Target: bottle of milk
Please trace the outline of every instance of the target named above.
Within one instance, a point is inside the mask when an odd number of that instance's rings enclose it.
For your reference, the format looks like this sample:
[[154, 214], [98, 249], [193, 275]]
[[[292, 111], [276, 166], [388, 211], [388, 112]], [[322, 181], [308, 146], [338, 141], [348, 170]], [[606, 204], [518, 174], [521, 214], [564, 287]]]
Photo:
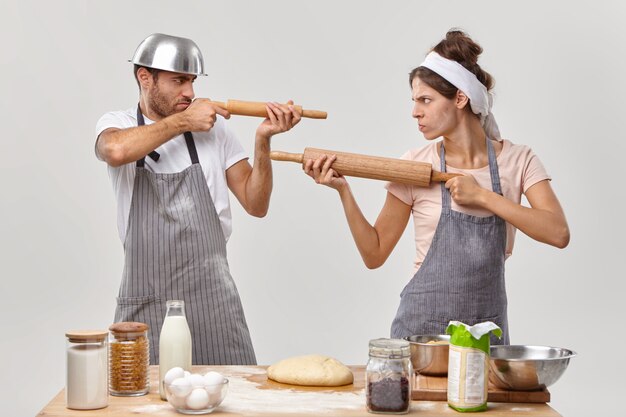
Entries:
[[163, 325], [161, 330], [159, 344], [159, 390], [161, 399], [166, 401], [166, 394], [163, 382], [164, 377], [168, 370], [174, 367], [180, 367], [187, 371], [191, 372], [192, 360], [192, 342], [191, 333], [185, 316], [184, 301], [180, 300], [169, 300], [166, 302], [167, 310]]

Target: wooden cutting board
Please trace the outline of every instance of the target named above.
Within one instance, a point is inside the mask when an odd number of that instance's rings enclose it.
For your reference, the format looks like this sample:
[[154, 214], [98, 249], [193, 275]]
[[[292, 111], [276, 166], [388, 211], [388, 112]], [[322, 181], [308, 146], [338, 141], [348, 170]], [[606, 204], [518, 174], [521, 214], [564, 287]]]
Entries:
[[[421, 375], [416, 375], [413, 381], [413, 385], [411, 398], [414, 400], [437, 401], [447, 401], [447, 378]], [[488, 390], [488, 402], [495, 402], [530, 403], [545, 403], [550, 401], [550, 392], [545, 388], [539, 391], [520, 391], [504, 390], [496, 387], [489, 383]]]

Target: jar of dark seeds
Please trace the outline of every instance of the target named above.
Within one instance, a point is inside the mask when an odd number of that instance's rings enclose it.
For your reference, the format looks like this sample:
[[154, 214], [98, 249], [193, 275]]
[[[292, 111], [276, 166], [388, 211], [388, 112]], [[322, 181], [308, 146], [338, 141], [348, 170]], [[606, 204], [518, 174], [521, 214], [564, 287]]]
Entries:
[[148, 325], [140, 322], [119, 322], [110, 326], [109, 355], [109, 391], [112, 396], [138, 396], [147, 394], [149, 390], [149, 352]]
[[366, 369], [366, 398], [367, 410], [372, 413], [391, 414], [407, 414], [410, 408], [412, 366], [410, 359], [410, 345], [408, 341], [397, 339], [374, 339], [369, 342], [369, 358]]

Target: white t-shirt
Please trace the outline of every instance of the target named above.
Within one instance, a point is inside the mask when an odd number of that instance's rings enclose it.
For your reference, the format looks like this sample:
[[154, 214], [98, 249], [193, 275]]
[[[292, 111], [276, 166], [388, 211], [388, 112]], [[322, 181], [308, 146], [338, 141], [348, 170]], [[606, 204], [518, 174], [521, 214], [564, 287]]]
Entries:
[[[209, 132], [192, 132], [197, 150], [200, 164], [207, 182], [214, 205], [220, 220], [225, 239], [228, 241], [232, 231], [232, 218], [229, 200], [229, 191], [226, 180], [226, 170], [239, 161], [248, 158], [242, 146], [232, 132], [228, 129], [224, 120], [219, 115], [214, 126]], [[134, 182], [136, 163], [132, 162], [119, 167], [107, 166], [108, 171], [117, 202], [117, 218], [119, 237], [124, 243], [127, 228]], [[149, 157], [145, 157], [145, 168], [156, 173], [176, 173], [182, 171], [191, 165], [190, 155], [183, 135], [179, 135], [160, 146], [155, 150], [161, 155], [157, 163]], [[107, 113], [98, 120], [96, 127], [96, 137], [105, 130], [109, 128], [118, 128], [123, 129], [137, 126], [136, 107], [123, 111], [115, 111]], [[154, 123], [144, 116], [146, 125]]]

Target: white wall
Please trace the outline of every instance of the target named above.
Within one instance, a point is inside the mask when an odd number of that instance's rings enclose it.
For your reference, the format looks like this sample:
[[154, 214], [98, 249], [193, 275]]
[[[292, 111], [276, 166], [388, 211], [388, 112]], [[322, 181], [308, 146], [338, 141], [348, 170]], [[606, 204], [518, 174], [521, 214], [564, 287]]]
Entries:
[[[625, 10], [622, 2], [518, 1], [514, 2], [338, 1], [187, 1], [4, 1], [0, 5], [1, 202], [0, 206], [1, 326], [2, 407], [7, 416], [34, 416], [64, 385], [65, 331], [72, 328], [106, 328], [112, 321], [123, 258], [116, 230], [115, 204], [105, 167], [93, 154], [95, 122], [103, 112], [131, 107], [138, 97], [128, 61], [138, 43], [151, 32], [162, 32], [193, 38], [203, 50], [210, 76], [196, 83], [197, 95], [216, 99], [281, 100], [292, 98], [306, 107], [329, 111], [327, 121], [304, 120], [293, 132], [274, 138], [272, 148], [297, 152], [308, 146], [393, 157], [425, 144], [412, 119], [407, 74], [450, 27], [462, 27], [486, 49], [480, 63], [497, 78], [495, 113], [505, 138], [532, 146], [548, 169], [571, 226], [572, 242], [565, 251], [539, 244], [520, 234], [506, 269], [513, 343], [563, 346], [579, 351], [563, 378], [551, 388], [554, 408], [566, 416], [616, 415], [625, 368], [615, 346], [623, 316], [623, 216], [624, 100], [626, 96], [623, 19]], [[324, 353], [350, 364], [365, 364], [368, 339], [387, 336], [402, 288], [409, 278], [414, 252], [410, 226], [392, 255], [382, 268], [370, 272], [362, 264], [350, 236], [335, 191], [315, 185], [295, 164], [275, 163], [275, 187], [269, 216], [261, 220], [248, 217], [234, 201], [234, 232], [229, 245], [229, 259], [242, 298], [260, 365], [302, 353]], [[350, 180], [366, 216], [374, 222], [386, 194], [378, 181]], [[250, 152], [258, 119], [235, 117], [229, 123]]]

